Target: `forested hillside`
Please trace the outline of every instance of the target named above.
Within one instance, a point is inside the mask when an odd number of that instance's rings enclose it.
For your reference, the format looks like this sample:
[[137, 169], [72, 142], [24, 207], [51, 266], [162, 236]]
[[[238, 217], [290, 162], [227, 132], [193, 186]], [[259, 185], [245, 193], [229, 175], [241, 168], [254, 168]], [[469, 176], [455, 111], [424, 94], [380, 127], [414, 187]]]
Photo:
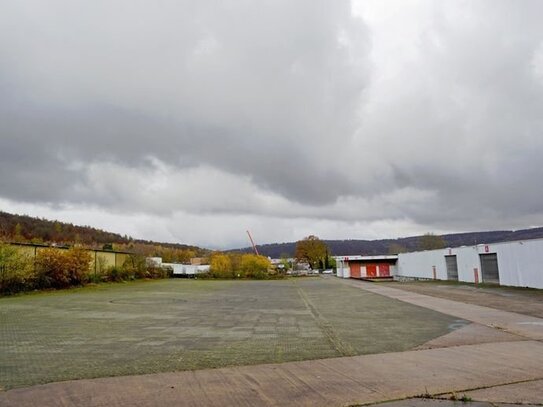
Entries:
[[7, 240], [24, 241], [39, 243], [59, 243], [59, 244], [78, 241], [83, 244], [129, 243], [130, 237], [105, 231], [87, 226], [79, 226], [67, 223], [31, 217], [24, 215], [15, 215], [4, 212], [0, 212], [0, 236]]
[[158, 256], [163, 257], [164, 261], [187, 261], [191, 258], [208, 254], [208, 250], [184, 244], [156, 242], [132, 238], [128, 236], [110, 232], [88, 226], [79, 226], [68, 223], [21, 215], [15, 215], [0, 211], [0, 239], [6, 241], [67, 245], [78, 243], [90, 248], [103, 248], [137, 252], [149, 256]]

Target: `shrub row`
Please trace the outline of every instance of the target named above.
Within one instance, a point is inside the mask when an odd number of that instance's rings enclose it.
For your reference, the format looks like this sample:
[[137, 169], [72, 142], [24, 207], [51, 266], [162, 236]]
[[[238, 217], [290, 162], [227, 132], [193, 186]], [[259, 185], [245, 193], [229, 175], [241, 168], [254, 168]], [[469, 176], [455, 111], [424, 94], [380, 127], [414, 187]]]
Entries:
[[211, 255], [210, 264], [210, 272], [201, 277], [224, 279], [233, 279], [237, 278], [248, 279], [272, 279], [285, 277], [270, 266], [271, 264], [267, 257], [251, 254], [245, 254], [241, 255], [236, 253], [215, 253]]
[[76, 247], [65, 250], [50, 248], [40, 250], [35, 257], [26, 255], [10, 245], [0, 244], [0, 294], [7, 294], [40, 289], [58, 289], [108, 281], [124, 281], [145, 278], [164, 278], [169, 277], [168, 271], [155, 267], [150, 267], [146, 264], [145, 257], [137, 255], [130, 255], [122, 266], [106, 268], [97, 272], [91, 269], [92, 257], [89, 251]]
[[90, 281], [94, 283], [105, 282], [114, 282], [127, 281], [139, 279], [159, 279], [171, 277], [172, 273], [168, 270], [157, 267], [147, 266], [138, 261], [134, 261], [134, 259], [129, 259], [120, 267], [112, 266], [99, 273], [90, 273]]

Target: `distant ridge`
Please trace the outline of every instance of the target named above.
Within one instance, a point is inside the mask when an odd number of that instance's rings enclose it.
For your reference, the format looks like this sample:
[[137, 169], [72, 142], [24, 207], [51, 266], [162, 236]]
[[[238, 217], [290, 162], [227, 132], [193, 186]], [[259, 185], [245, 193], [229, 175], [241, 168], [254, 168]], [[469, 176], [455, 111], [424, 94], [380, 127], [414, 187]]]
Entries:
[[[422, 236], [413, 236], [404, 238], [392, 239], [370, 240], [324, 240], [330, 249], [332, 255], [342, 256], [343, 255], [378, 255], [389, 254], [392, 245], [397, 245], [402, 247], [409, 251], [415, 251], [419, 249], [419, 240]], [[511, 231], [496, 231], [470, 232], [441, 235], [447, 247], [465, 246], [485, 243], [493, 243], [516, 240], [526, 240], [530, 239], [543, 238], [543, 227]], [[257, 245], [259, 253], [274, 258], [278, 258], [285, 254], [291, 258], [294, 254], [296, 242], [289, 242], [287, 243], [280, 243]], [[244, 253], [252, 252], [252, 247], [247, 247], [235, 250]]]
[[[77, 241], [94, 248], [101, 247], [105, 244], [138, 244], [160, 246], [164, 248], [184, 250], [192, 249], [204, 256], [209, 250], [190, 245], [175, 243], [165, 243], [133, 238], [87, 226], [79, 226], [68, 223], [38, 218], [25, 215], [16, 215], [0, 211], [0, 239], [7, 240], [18, 240], [51, 243], [70, 244]], [[332, 255], [374, 255], [389, 254], [394, 247], [401, 247], [408, 251], [418, 251], [420, 235], [397, 239], [365, 240], [325, 240], [330, 250]], [[505, 230], [497, 231], [471, 232], [441, 235], [448, 247], [453, 247], [486, 243], [543, 238], [543, 227], [510, 231]], [[278, 258], [284, 255], [293, 257], [295, 249], [295, 242], [256, 245], [260, 254], [274, 258]], [[252, 253], [253, 249], [249, 247], [229, 251], [235, 252]]]

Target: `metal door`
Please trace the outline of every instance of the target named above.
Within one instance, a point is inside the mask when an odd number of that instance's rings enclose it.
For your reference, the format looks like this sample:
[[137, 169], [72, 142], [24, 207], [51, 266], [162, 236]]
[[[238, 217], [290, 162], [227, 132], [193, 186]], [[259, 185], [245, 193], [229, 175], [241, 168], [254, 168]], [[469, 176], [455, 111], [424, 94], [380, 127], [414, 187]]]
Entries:
[[382, 277], [389, 277], [390, 275], [390, 265], [385, 263], [381, 263], [383, 264], [379, 264], [379, 276]]
[[377, 265], [375, 264], [367, 264], [366, 267], [366, 276], [369, 277], [377, 277]]
[[455, 255], [446, 255], [445, 257], [447, 273], [447, 279], [450, 280], [458, 281], [458, 275], [457, 256]]
[[350, 264], [349, 262], [350, 273], [350, 277], [353, 278], [360, 278], [361, 276], [361, 267], [360, 263], [355, 263], [351, 262]]
[[482, 281], [486, 283], [494, 283], [499, 284], [499, 273], [498, 262], [496, 252], [491, 254], [480, 254], [481, 267], [482, 277]]

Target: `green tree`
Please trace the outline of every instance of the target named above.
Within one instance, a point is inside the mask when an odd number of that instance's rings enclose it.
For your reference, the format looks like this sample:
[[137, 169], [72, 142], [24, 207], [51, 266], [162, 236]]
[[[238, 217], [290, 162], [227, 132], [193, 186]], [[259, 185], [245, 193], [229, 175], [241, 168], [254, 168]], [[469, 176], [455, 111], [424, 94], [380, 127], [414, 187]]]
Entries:
[[53, 229], [54, 227], [54, 235], [53, 239], [58, 242], [65, 240], [64, 238], [63, 240], [63, 230], [62, 225], [60, 222], [56, 221], [54, 223]]
[[[330, 265], [332, 264], [333, 257], [332, 259], [329, 254], [328, 247], [326, 247], [326, 252], [324, 260], [322, 263], [322, 268], [324, 269], [328, 269], [334, 266]], [[334, 260], [334, 265], [335, 265], [335, 261]]]
[[33, 260], [30, 256], [21, 252], [15, 247], [8, 244], [0, 244], [0, 293], [12, 293], [32, 289], [33, 287], [35, 277]]
[[130, 279], [137, 278], [135, 279], [146, 278], [150, 278], [151, 276], [147, 265], [146, 256], [139, 254], [130, 254], [123, 264], [122, 268], [124, 276], [123, 279]]
[[292, 261], [289, 260], [289, 255], [284, 253], [281, 255], [280, 262], [281, 268], [285, 271], [292, 269], [293, 267]]
[[316, 236], [311, 235], [297, 242], [296, 247], [295, 256], [298, 261], [307, 262], [314, 269], [326, 266], [328, 255], [328, 248], [326, 244]]
[[272, 266], [268, 258], [263, 256], [252, 254], [243, 254], [241, 258], [240, 270], [243, 277], [261, 279], [267, 277], [267, 271]]
[[233, 276], [232, 260], [228, 255], [221, 253], [215, 253], [211, 255], [210, 266], [210, 271], [213, 277], [222, 278], [232, 278]]
[[22, 227], [20, 223], [17, 223], [15, 226], [14, 230], [13, 239], [16, 242], [23, 242], [25, 239], [22, 233]]
[[442, 237], [431, 233], [427, 233], [419, 238], [419, 250], [430, 250], [441, 249], [446, 247], [446, 243]]
[[228, 253], [228, 257], [230, 258], [234, 275], [236, 275], [241, 272], [242, 254], [238, 252], [230, 252], [232, 253]]
[[38, 284], [40, 288], [63, 288], [71, 286], [84, 284], [88, 281], [90, 269], [90, 265], [92, 258], [90, 252], [79, 247], [73, 247], [68, 250], [64, 250], [52, 248], [47, 248], [39, 251], [36, 257], [36, 264]]

